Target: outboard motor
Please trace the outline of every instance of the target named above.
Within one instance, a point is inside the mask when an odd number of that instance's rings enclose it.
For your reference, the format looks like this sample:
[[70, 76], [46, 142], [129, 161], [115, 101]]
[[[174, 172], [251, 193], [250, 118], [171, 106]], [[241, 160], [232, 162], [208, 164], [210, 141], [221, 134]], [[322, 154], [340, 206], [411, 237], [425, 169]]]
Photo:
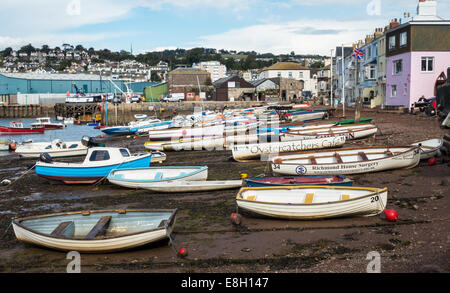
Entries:
[[48, 153], [44, 152], [46, 153], [41, 153], [39, 158], [41, 162], [49, 163], [53, 163], [53, 161], [51, 157]]
[[105, 147], [105, 144], [103, 143], [96, 142], [92, 137], [84, 136], [83, 136], [81, 141], [83, 145], [90, 148], [91, 147]]

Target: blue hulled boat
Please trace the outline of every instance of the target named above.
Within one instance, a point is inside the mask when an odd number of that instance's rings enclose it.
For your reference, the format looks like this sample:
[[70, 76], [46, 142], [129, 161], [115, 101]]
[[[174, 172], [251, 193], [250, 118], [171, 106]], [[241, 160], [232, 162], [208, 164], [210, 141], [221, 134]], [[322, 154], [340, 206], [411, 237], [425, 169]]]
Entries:
[[295, 186], [316, 185], [339, 186], [352, 186], [353, 184], [352, 180], [348, 179], [344, 176], [340, 175], [334, 176], [310, 176], [288, 177], [262, 177], [246, 179], [245, 181], [248, 187], [261, 187], [284, 186]]
[[73, 163], [53, 162], [49, 156], [41, 156], [41, 161], [36, 162], [36, 175], [52, 180], [61, 181], [67, 184], [92, 184], [106, 177], [113, 169], [141, 168], [150, 166], [151, 158], [151, 154], [131, 155], [128, 149], [124, 148], [107, 148], [103, 147], [99, 148], [90, 148], [83, 163]]

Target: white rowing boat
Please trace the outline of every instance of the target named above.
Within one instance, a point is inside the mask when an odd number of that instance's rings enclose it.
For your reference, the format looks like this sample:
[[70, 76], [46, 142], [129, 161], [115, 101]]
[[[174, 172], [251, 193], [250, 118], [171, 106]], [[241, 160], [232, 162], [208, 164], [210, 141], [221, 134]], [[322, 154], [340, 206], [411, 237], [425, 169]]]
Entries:
[[175, 181], [171, 181], [156, 183], [153, 185], [147, 185], [144, 189], [150, 190], [152, 191], [165, 193], [190, 192], [196, 192], [211, 191], [231, 189], [238, 188], [242, 187], [242, 180], [211, 181], [181, 181], [177, 180]]
[[163, 182], [180, 180], [181, 181], [203, 181], [207, 179], [208, 173], [208, 167], [206, 166], [201, 167], [191, 166], [184, 166], [180, 167], [172, 166], [166, 167], [150, 167], [144, 168], [122, 169], [112, 170], [107, 177], [108, 181], [117, 185], [129, 188], [147, 188]]
[[421, 152], [421, 154], [420, 159], [423, 160], [428, 159], [434, 157], [438, 154], [439, 149], [441, 148], [443, 144], [443, 140], [441, 139], [429, 139], [431, 140], [427, 140], [411, 144], [411, 145], [416, 146], [420, 146]]
[[351, 140], [363, 138], [371, 136], [377, 133], [378, 129], [375, 125], [371, 124], [359, 124], [361, 125], [341, 126], [335, 126], [328, 128], [317, 129], [303, 130], [297, 130], [284, 132], [281, 136], [281, 141], [286, 141], [302, 139], [314, 138], [329, 137], [341, 135], [345, 136], [347, 140]]
[[297, 186], [293, 187], [268, 187], [242, 188], [237, 195], [236, 200], [238, 207], [244, 210], [270, 217], [289, 219], [312, 219], [331, 218], [351, 216], [372, 216], [383, 212], [387, 204], [387, 189], [369, 188], [326, 186]]
[[175, 221], [176, 210], [105, 210], [103, 211], [91, 211], [62, 213], [14, 219], [12, 225], [17, 239], [24, 242], [62, 251], [75, 251], [89, 253], [101, 253], [125, 250], [141, 246], [167, 238], [172, 232]]
[[237, 161], [245, 161], [245, 160], [258, 158], [262, 155], [276, 155], [280, 153], [304, 151], [314, 149], [333, 148], [343, 146], [346, 140], [345, 136], [341, 135], [339, 136], [329, 137], [310, 139], [306, 139], [294, 141], [266, 143], [242, 145], [234, 145], [232, 148], [233, 158]]
[[282, 155], [272, 159], [272, 169], [274, 173], [286, 175], [340, 175], [357, 174], [404, 168], [413, 168], [420, 162], [420, 148], [413, 146], [393, 146], [391, 147], [364, 147], [348, 148], [332, 150], [324, 150]]

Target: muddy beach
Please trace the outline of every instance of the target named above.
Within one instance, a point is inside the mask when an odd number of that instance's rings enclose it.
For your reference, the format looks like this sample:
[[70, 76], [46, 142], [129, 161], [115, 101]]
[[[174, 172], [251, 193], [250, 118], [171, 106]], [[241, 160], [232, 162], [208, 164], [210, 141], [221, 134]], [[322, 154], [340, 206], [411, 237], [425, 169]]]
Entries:
[[[124, 209], [128, 208], [169, 209], [178, 208], [177, 220], [173, 234], [176, 249], [186, 247], [189, 253], [188, 258], [180, 259], [166, 241], [130, 251], [106, 254], [83, 254], [81, 258], [81, 272], [214, 272], [218, 273], [255, 272], [365, 272], [369, 261], [365, 259], [370, 251], [377, 251], [381, 256], [381, 272], [450, 272], [450, 161], [443, 157], [437, 158], [437, 164], [430, 167], [424, 160], [416, 168], [352, 176], [355, 186], [378, 187], [388, 187], [388, 209], [395, 209], [399, 214], [399, 221], [395, 223], [387, 222], [382, 215], [366, 218], [348, 218], [317, 221], [288, 221], [265, 218], [245, 213], [242, 225], [238, 228], [232, 225], [229, 218], [236, 209], [235, 197], [238, 190], [176, 194], [158, 194], [147, 191], [126, 189], [107, 184], [73, 186], [51, 182], [35, 175], [34, 171], [24, 174], [33, 160], [19, 159], [16, 154], [0, 157], [0, 180], [22, 178], [10, 186], [0, 187], [0, 258], [0, 272], [66, 272], [67, 261], [66, 253], [49, 250], [18, 242], [10, 226], [11, 218], [58, 212], [98, 209]], [[363, 111], [362, 117], [372, 117], [379, 130], [375, 137], [351, 142], [345, 145], [402, 145], [431, 138], [441, 137], [449, 131], [440, 128], [437, 120], [420, 114], [416, 115], [369, 111]], [[232, 160], [230, 151], [167, 152], [167, 159], [162, 165], [176, 165], [209, 166], [209, 180], [239, 179], [242, 172], [251, 177], [270, 172], [269, 166], [264, 162], [239, 163]], [[108, 146], [128, 147], [131, 152], [143, 152], [146, 137], [134, 138], [103, 138]], [[349, 109], [348, 118], [352, 118], [353, 114]], [[72, 162], [82, 159], [64, 159]]]

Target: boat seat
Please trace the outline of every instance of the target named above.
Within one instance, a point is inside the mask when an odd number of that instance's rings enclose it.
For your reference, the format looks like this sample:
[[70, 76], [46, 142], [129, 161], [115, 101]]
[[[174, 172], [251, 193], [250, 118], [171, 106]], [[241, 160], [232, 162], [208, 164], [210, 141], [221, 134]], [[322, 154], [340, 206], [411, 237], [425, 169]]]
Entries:
[[158, 180], [162, 179], [163, 173], [161, 172], [157, 172], [155, 175], [154, 179], [157, 180]]
[[256, 196], [248, 196], [246, 199], [246, 200], [253, 201], [256, 199]]
[[350, 195], [343, 194], [342, 193], [341, 198], [342, 201], [349, 200], [350, 200]]
[[108, 227], [110, 223], [112, 217], [110, 216], [102, 216], [96, 224], [86, 236], [85, 239], [93, 239], [97, 237], [105, 234]]
[[54, 229], [50, 235], [53, 236], [59, 236], [68, 237], [72, 237], [74, 233], [74, 222], [72, 221], [65, 221], [67, 222], [62, 222]]
[[342, 164], [343, 162], [343, 161], [339, 153], [335, 153], [334, 156], [336, 159], [337, 163]]
[[369, 161], [368, 157], [367, 156], [364, 152], [359, 152], [358, 154], [362, 159], [364, 161]]
[[307, 204], [311, 204], [313, 203], [314, 195], [313, 193], [309, 193], [307, 194], [306, 194], [305, 198], [305, 202], [303, 203]]
[[389, 150], [388, 150], [384, 153], [389, 157], [393, 157], [393, 153]]
[[309, 159], [311, 163], [311, 164], [316, 165], [317, 163], [316, 158], [314, 156], [310, 156]]

